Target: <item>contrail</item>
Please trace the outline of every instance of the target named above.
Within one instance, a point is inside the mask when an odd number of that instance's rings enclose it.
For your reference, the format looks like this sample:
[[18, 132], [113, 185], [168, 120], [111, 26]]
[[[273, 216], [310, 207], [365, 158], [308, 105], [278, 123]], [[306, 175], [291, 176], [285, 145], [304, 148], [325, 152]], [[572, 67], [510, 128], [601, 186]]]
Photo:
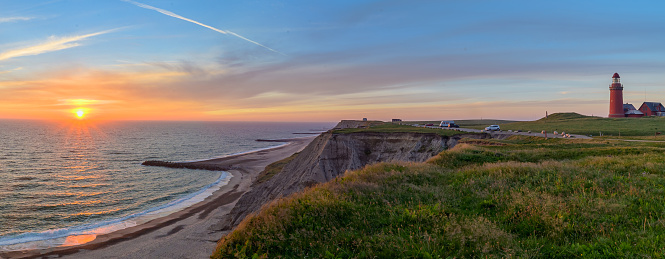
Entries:
[[207, 28], [223, 34], [229, 34], [262, 47], [279, 54], [285, 55], [285, 54], [254, 41], [242, 36], [230, 31], [221, 30], [216, 28], [199, 22], [194, 20], [183, 17], [172, 12], [145, 4], [129, 0], [122, 0], [122, 1], [130, 3], [142, 8], [153, 10], [169, 16], [190, 22]]

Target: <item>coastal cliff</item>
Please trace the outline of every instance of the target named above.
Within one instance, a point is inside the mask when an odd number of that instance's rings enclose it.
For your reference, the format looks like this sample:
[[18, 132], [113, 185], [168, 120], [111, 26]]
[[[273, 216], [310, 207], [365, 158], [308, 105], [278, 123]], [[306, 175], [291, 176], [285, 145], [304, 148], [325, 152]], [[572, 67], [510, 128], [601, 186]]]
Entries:
[[366, 165], [381, 162], [400, 161], [423, 162], [444, 150], [455, 146], [460, 139], [464, 138], [485, 139], [491, 136], [487, 134], [463, 134], [451, 136], [443, 136], [432, 133], [395, 133], [373, 132], [360, 132], [339, 134], [330, 131], [320, 135], [315, 139], [294, 159], [290, 162], [277, 174], [267, 181], [257, 185], [250, 191], [243, 195], [231, 212], [231, 216], [226, 225], [226, 229], [230, 229], [238, 224], [249, 214], [258, 210], [265, 204], [277, 198], [297, 192], [316, 184], [329, 181], [343, 174], [348, 170], [360, 169]]

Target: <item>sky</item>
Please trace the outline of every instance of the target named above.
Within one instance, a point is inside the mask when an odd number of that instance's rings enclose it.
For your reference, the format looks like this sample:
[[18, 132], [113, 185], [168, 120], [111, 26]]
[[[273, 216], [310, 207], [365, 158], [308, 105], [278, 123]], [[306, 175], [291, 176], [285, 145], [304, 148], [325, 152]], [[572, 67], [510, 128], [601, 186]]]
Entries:
[[607, 116], [609, 108], [609, 86], [612, 74], [618, 71], [624, 85], [624, 101], [638, 106], [644, 101], [665, 102], [665, 1], [492, 1], [470, 0], [303, 1], [125, 0], [76, 0], [20, 1], [0, 0], [0, 118], [19, 119], [71, 119], [78, 109], [84, 109], [88, 119], [115, 120], [270, 121], [337, 121], [342, 119], [413, 120], [487, 119], [533, 120], [557, 112], [575, 112], [588, 115]]

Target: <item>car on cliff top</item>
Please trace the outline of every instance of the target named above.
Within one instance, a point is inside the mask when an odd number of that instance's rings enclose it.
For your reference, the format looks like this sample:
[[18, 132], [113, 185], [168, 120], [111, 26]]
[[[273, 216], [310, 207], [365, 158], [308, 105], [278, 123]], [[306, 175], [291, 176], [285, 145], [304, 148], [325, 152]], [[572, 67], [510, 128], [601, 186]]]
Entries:
[[455, 128], [459, 128], [459, 125], [455, 124], [455, 122], [453, 121], [441, 121], [440, 125], [438, 126], [442, 127]]
[[491, 125], [487, 127], [486, 126], [485, 131], [501, 131], [500, 126], [498, 125]]

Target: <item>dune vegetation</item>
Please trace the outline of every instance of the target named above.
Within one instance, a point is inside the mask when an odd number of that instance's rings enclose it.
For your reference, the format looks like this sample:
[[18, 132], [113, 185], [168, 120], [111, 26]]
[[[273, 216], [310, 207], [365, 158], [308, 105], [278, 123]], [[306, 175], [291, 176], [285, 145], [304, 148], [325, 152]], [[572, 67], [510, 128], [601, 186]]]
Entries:
[[259, 174], [254, 182], [254, 184], [259, 184], [267, 181], [282, 170], [286, 165], [298, 156], [299, 152], [298, 152], [284, 159], [274, 162], [270, 164], [261, 172]]
[[232, 232], [220, 240], [212, 258], [426, 258], [527, 257], [550, 258], [593, 257], [645, 257], [662, 258], [665, 252], [665, 143], [635, 142], [604, 140], [545, 139], [536, 137], [513, 136], [505, 140], [466, 140], [424, 163], [382, 163], [369, 166], [271, 203], [255, 215], [248, 217]]

